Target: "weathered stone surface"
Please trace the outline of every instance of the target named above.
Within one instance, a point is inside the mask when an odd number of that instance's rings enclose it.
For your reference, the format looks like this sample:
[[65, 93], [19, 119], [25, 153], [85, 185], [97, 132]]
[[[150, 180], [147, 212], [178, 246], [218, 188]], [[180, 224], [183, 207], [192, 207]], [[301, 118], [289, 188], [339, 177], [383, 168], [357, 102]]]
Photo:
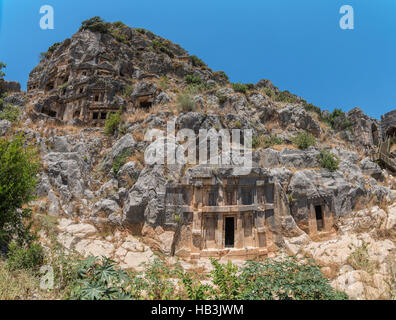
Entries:
[[135, 161], [131, 161], [122, 166], [117, 175], [117, 177], [118, 183], [120, 188], [124, 187], [129, 189], [135, 183], [138, 178], [141, 171], [137, 167]]
[[321, 133], [321, 129], [319, 125], [313, 118], [310, 114], [305, 111], [302, 107], [293, 105], [289, 105], [279, 111], [279, 120], [282, 126], [286, 128], [291, 125], [298, 129], [303, 129], [308, 131], [317, 136]]
[[101, 167], [104, 172], [108, 172], [112, 167], [113, 163], [114, 160], [123, 155], [127, 154], [131, 155], [136, 145], [136, 143], [132, 135], [128, 133], [116, 142], [111, 149], [109, 153], [105, 158], [101, 164]]

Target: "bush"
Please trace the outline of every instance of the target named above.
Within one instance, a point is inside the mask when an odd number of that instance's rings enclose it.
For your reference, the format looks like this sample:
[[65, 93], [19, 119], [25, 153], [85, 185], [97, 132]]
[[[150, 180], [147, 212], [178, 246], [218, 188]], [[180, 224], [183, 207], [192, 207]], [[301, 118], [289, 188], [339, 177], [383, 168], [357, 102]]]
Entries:
[[239, 92], [245, 94], [247, 92], [248, 88], [248, 86], [244, 84], [238, 83], [234, 83], [233, 82], [232, 87], [235, 92]]
[[260, 136], [254, 135], [252, 139], [252, 147], [255, 148], [267, 148], [271, 147], [275, 145], [279, 145], [283, 144], [283, 139], [279, 137], [275, 136], [265, 137], [267, 136], [261, 135]]
[[121, 113], [119, 112], [115, 113], [111, 113], [105, 123], [104, 133], [107, 135], [113, 135], [118, 128], [121, 123]]
[[183, 79], [185, 80], [187, 84], [198, 85], [200, 85], [202, 83], [202, 79], [198, 76], [192, 75], [188, 75]]
[[113, 172], [114, 176], [117, 176], [118, 173], [121, 168], [126, 162], [127, 159], [130, 155], [130, 151], [126, 151], [128, 152], [123, 153], [114, 159], [113, 164]]
[[217, 72], [213, 72], [213, 75], [216, 80], [222, 82], [228, 82], [229, 80], [229, 78], [227, 74], [223, 71], [215, 71]]
[[263, 262], [256, 262], [250, 261], [246, 262], [244, 266], [239, 269], [230, 262], [224, 266], [213, 259], [211, 261], [214, 269], [211, 273], [211, 279], [214, 285], [203, 285], [199, 282], [194, 282], [190, 275], [183, 274], [183, 284], [189, 298], [192, 299], [203, 299], [212, 300], [216, 299], [239, 300], [344, 300], [349, 298], [346, 294], [335, 290], [331, 287], [328, 280], [323, 277], [319, 267], [311, 261], [304, 263], [299, 262], [293, 256], [279, 261], [271, 259], [267, 259]]
[[205, 67], [206, 65], [202, 60], [195, 55], [192, 55], [190, 58], [190, 60], [193, 66], [196, 67]]
[[16, 106], [10, 105], [12, 104], [7, 104], [5, 108], [0, 113], [0, 119], [3, 120], [7, 120], [11, 122], [12, 123], [16, 122], [18, 120], [20, 113], [20, 109]]
[[282, 91], [277, 94], [275, 98], [276, 101], [284, 102], [289, 103], [296, 103], [300, 102], [300, 100], [296, 95], [292, 94], [289, 91], [285, 90], [287, 91]]
[[5, 75], [5, 73], [1, 70], [4, 69], [6, 68], [6, 64], [4, 64], [4, 63], [0, 61], [0, 79], [3, 79]]
[[314, 136], [310, 133], [306, 132], [300, 132], [293, 138], [293, 142], [299, 149], [304, 150], [311, 146], [313, 146], [316, 144], [316, 140]]
[[20, 246], [17, 242], [13, 241], [9, 244], [9, 251], [8, 253], [7, 266], [10, 271], [24, 269], [29, 270], [33, 270], [37, 271], [39, 267], [43, 264], [44, 260], [44, 256], [43, 247], [37, 243], [33, 243], [28, 246]]
[[322, 150], [318, 156], [319, 164], [320, 162], [321, 167], [325, 168], [331, 171], [332, 172], [336, 171], [338, 169], [340, 161], [336, 156], [329, 151], [327, 150]]
[[1, 139], [0, 142], [0, 244], [8, 244], [12, 238], [16, 238], [18, 242], [29, 241], [31, 238], [29, 231], [30, 226], [24, 225], [24, 220], [30, 217], [31, 210], [23, 206], [34, 199], [34, 192], [37, 184], [37, 180], [36, 176], [39, 168], [39, 164], [36, 150], [25, 146], [25, 141], [19, 136], [7, 140]]
[[304, 109], [308, 112], [312, 112], [317, 113], [321, 118], [322, 113], [321, 109], [318, 107], [310, 103], [308, 103], [304, 101], [303, 104]]
[[175, 55], [174, 54], [169, 47], [169, 44], [164, 42], [164, 43], [158, 40], [154, 39], [153, 41], [152, 39], [152, 44], [154, 49], [158, 52], [158, 51], [162, 52], [166, 54], [171, 58], [174, 58]]
[[99, 17], [97, 16], [96, 16], [92, 18], [84, 21], [83, 21], [79, 30], [80, 31], [85, 30], [89, 30], [93, 32], [107, 33], [110, 29], [111, 25], [110, 23], [107, 23]]
[[217, 93], [216, 95], [219, 101], [219, 104], [222, 105], [226, 102], [228, 98], [227, 97], [227, 96], [223, 94]]
[[177, 108], [179, 111], [180, 112], [188, 112], [195, 111], [197, 108], [196, 104], [194, 100], [190, 95], [185, 93], [186, 94], [182, 94], [178, 95], [177, 100]]
[[349, 298], [346, 294], [335, 290], [331, 287], [328, 280], [324, 278], [319, 267], [311, 261], [307, 263], [299, 263], [296, 258], [291, 257], [281, 261], [266, 259], [263, 263], [250, 261], [245, 264], [239, 277], [242, 284], [240, 298], [250, 300], [344, 300]]
[[127, 273], [115, 265], [114, 261], [104, 257], [100, 260], [96, 257], [90, 257], [82, 261], [78, 266], [78, 277], [70, 295], [70, 299], [75, 300], [121, 300], [132, 299], [133, 297], [129, 292], [128, 287], [131, 280], [129, 278]]

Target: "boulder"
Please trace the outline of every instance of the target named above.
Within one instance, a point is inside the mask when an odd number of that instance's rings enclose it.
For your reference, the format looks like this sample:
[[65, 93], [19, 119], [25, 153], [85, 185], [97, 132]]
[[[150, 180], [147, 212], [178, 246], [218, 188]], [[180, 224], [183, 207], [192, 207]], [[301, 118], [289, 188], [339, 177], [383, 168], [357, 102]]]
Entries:
[[302, 129], [307, 131], [315, 135], [315, 136], [319, 136], [321, 132], [320, 126], [315, 120], [309, 113], [305, 111], [303, 107], [294, 105], [288, 105], [279, 111], [279, 120], [281, 125], [285, 128], [292, 125], [294, 127], [298, 129]]

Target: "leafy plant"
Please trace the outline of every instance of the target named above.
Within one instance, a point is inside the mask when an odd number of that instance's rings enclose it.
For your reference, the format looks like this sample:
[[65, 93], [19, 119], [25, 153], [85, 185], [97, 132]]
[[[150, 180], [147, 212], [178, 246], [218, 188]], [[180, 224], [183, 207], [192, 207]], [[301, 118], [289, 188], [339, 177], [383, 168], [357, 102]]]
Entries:
[[6, 104], [6, 106], [0, 113], [0, 119], [3, 120], [7, 120], [11, 122], [12, 123], [16, 122], [19, 118], [20, 113], [20, 109], [16, 106], [10, 104]]
[[37, 243], [32, 243], [28, 245], [24, 246], [20, 246], [17, 242], [13, 241], [9, 245], [9, 250], [7, 256], [8, 256], [7, 263], [7, 267], [11, 270], [15, 270], [26, 269], [37, 270], [43, 264], [44, 260], [44, 254], [43, 249], [41, 245]]
[[152, 300], [168, 300], [175, 299], [177, 295], [174, 285], [170, 279], [178, 277], [182, 273], [178, 265], [175, 266], [175, 268], [171, 268], [162, 260], [156, 257], [151, 264], [148, 265], [145, 271], [144, 276], [145, 282], [144, 287], [146, 291], [146, 298]]
[[119, 300], [134, 299], [127, 289], [130, 281], [130, 279], [126, 272], [117, 267], [114, 261], [104, 257], [100, 260], [96, 257], [90, 257], [87, 259], [82, 261], [78, 267], [78, 278], [72, 290], [70, 299], [77, 300]]
[[217, 287], [215, 294], [216, 299], [227, 300], [234, 300], [239, 299], [242, 285], [238, 273], [238, 268], [231, 263], [230, 261], [225, 265], [219, 263], [215, 260], [211, 258], [211, 262], [214, 269], [211, 273], [213, 282]]
[[318, 155], [318, 159], [321, 166], [331, 171], [332, 172], [336, 171], [338, 169], [340, 161], [336, 156], [329, 151], [327, 150], [321, 150], [320, 154]]
[[107, 33], [110, 29], [111, 25], [110, 23], [107, 23], [98, 16], [93, 17], [93, 18], [83, 21], [79, 30], [80, 31], [85, 30], [89, 30], [93, 32]]
[[158, 41], [160, 40], [155, 39], [151, 41], [154, 49], [158, 52], [158, 51], [162, 52], [166, 54], [171, 58], [174, 58], [175, 55], [174, 54], [169, 47], [169, 43]]
[[183, 79], [185, 80], [187, 84], [198, 85], [200, 85], [202, 83], [202, 79], [198, 76], [192, 75], [188, 75]]
[[354, 250], [349, 256], [347, 259], [348, 264], [352, 266], [355, 270], [363, 270], [371, 274], [372, 273], [374, 272], [377, 266], [374, 262], [369, 259], [368, 249], [368, 245], [369, 244], [364, 241], [363, 240], [362, 245], [358, 246], [354, 246]]
[[105, 123], [104, 133], [107, 135], [113, 135], [118, 128], [121, 123], [121, 113], [119, 112], [115, 113], [111, 113]]
[[314, 146], [316, 143], [316, 139], [311, 133], [305, 132], [299, 132], [292, 140], [293, 142], [299, 149], [304, 150], [311, 146]]
[[222, 105], [226, 102], [228, 98], [227, 97], [227, 96], [223, 94], [217, 93], [216, 95], [219, 101], [219, 104]]
[[252, 147], [255, 148], [268, 148], [275, 145], [280, 145], [283, 143], [283, 139], [279, 137], [275, 136], [271, 136], [269, 137], [262, 135], [254, 135], [252, 139]]
[[0, 79], [3, 79], [5, 75], [4, 71], [1, 70], [6, 68], [6, 64], [0, 61]]
[[343, 300], [348, 298], [346, 294], [335, 290], [331, 287], [328, 280], [324, 278], [318, 266], [311, 261], [304, 263], [298, 262], [295, 257], [290, 257], [281, 261], [267, 259], [263, 262], [256, 262], [248, 261], [241, 270], [240, 279], [242, 283], [242, 292], [240, 296], [243, 299], [256, 300]]
[[247, 91], [248, 90], [248, 86], [245, 84], [238, 83], [234, 83], [233, 82], [232, 87], [235, 92], [239, 92], [245, 94]]
[[178, 95], [177, 100], [177, 109], [180, 111], [184, 112], [188, 112], [195, 111], [197, 107], [195, 102], [191, 95], [190, 95], [186, 93]]
[[30, 217], [31, 210], [23, 206], [34, 199], [34, 193], [37, 182], [36, 176], [39, 168], [39, 164], [36, 150], [29, 146], [25, 146], [25, 142], [20, 135], [8, 140], [0, 139], [0, 244], [7, 244], [15, 237], [18, 242], [30, 241], [31, 237], [29, 231], [30, 225], [25, 225], [24, 220]]
[[117, 176], [118, 173], [121, 168], [126, 162], [127, 159], [130, 154], [130, 153], [129, 149], [128, 151], [123, 153], [114, 159], [113, 164], [113, 172], [114, 176]]
[[278, 93], [275, 97], [276, 102], [277, 101], [289, 103], [297, 103], [301, 100], [298, 97], [286, 90], [287, 91], [282, 91]]
[[202, 60], [195, 55], [194, 55], [190, 56], [190, 58], [191, 62], [194, 67], [205, 67], [206, 65]]

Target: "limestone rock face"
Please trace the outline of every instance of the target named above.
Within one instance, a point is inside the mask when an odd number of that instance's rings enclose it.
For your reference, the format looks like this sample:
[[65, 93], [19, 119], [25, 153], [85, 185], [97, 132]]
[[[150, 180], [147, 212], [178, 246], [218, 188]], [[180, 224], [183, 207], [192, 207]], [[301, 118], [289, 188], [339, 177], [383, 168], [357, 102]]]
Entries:
[[157, 223], [159, 218], [161, 217], [163, 206], [162, 207], [157, 199], [165, 194], [165, 185], [166, 181], [163, 176], [163, 166], [155, 166], [152, 168], [147, 168], [142, 171], [136, 183], [129, 192], [128, 198], [124, 207], [124, 218], [126, 222], [133, 223], [142, 223], [147, 222], [153, 224]]
[[296, 128], [306, 130], [317, 136], [321, 133], [321, 129], [319, 125], [313, 118], [310, 114], [305, 111], [302, 107], [293, 105], [289, 105], [279, 111], [279, 120], [282, 126], [286, 128], [290, 125], [292, 125]]
[[[364, 114], [362, 110], [358, 108], [354, 108], [346, 114], [346, 119], [350, 122], [352, 130], [348, 131], [352, 133], [351, 141], [356, 145], [359, 145], [365, 147], [374, 147], [378, 142], [381, 136], [381, 130], [379, 121], [372, 118]], [[342, 119], [339, 119], [340, 125], [342, 125]]]
[[355, 205], [358, 199], [366, 194], [366, 190], [361, 185], [350, 183], [340, 171], [332, 172], [325, 169], [318, 170], [303, 170], [295, 173], [291, 179], [288, 190], [297, 201], [294, 205], [297, 207], [303, 204], [306, 199], [319, 197], [326, 198], [330, 197], [332, 200], [331, 207], [336, 217], [337, 216], [341, 216], [351, 212]]
[[114, 160], [115, 160], [121, 156], [126, 155], [131, 155], [136, 144], [134, 139], [132, 135], [130, 134], [126, 134], [114, 144], [109, 153], [102, 162], [101, 167], [104, 172], [108, 172], [112, 167]]

